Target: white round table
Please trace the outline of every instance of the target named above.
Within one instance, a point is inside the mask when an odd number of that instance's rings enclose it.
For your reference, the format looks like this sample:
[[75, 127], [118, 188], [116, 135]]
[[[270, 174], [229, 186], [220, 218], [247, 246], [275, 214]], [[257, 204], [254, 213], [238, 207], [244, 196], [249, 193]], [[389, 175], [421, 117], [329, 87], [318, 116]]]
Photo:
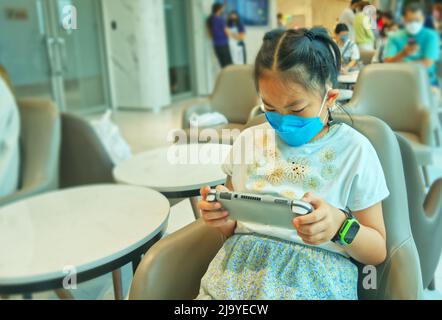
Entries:
[[347, 84], [349, 85], [354, 84], [357, 82], [359, 75], [359, 71], [355, 71], [357, 72], [353, 72], [345, 74], [340, 74], [337, 79], [339, 83], [343, 84]]
[[352, 99], [353, 95], [353, 91], [348, 89], [339, 89], [339, 95], [337, 99], [337, 101], [341, 102], [345, 102], [344, 103]]
[[214, 187], [225, 183], [226, 178], [226, 174], [222, 171], [221, 166], [229, 154], [231, 149], [231, 145], [215, 144], [187, 144], [183, 145], [175, 145], [163, 148], [151, 150], [137, 155], [119, 165], [114, 169], [113, 174], [116, 181], [120, 183], [151, 188], [160, 192], [167, 197], [172, 199], [181, 198], [190, 198], [194, 209], [195, 214], [197, 217], [196, 202], [201, 188], [208, 185]]
[[15, 203], [0, 209], [0, 294], [16, 294], [37, 292], [62, 288], [64, 278], [74, 272], [78, 283], [89, 280], [118, 269], [130, 262], [138, 261], [151, 245], [160, 239], [167, 226], [170, 208], [168, 200], [162, 195], [150, 189], [115, 185], [99, 185], [69, 189], [48, 193]]

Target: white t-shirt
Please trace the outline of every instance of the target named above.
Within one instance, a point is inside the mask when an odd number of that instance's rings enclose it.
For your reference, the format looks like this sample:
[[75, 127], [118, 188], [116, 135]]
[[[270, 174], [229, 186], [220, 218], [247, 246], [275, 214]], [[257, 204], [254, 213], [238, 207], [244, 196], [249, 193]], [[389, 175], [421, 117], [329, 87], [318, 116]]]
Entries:
[[12, 194], [18, 188], [19, 174], [19, 144], [20, 122], [18, 109], [14, 98], [9, 88], [6, 84], [2, 77], [0, 77], [0, 197], [6, 196]]
[[346, 41], [346, 43], [341, 47], [340, 48], [342, 60], [344, 61], [345, 64], [351, 63], [349, 62], [353, 61], [359, 61], [360, 59], [360, 52], [358, 46], [350, 39]]
[[[375, 150], [367, 138], [346, 124], [337, 124], [331, 127], [329, 133], [317, 140], [300, 147], [290, 147], [280, 139], [267, 122], [261, 125], [247, 129], [238, 138], [234, 144], [230, 155], [223, 166], [224, 172], [232, 178], [232, 183], [235, 191], [251, 193], [268, 194], [285, 197], [289, 199], [301, 199], [305, 193], [310, 192], [320, 197], [338, 209], [344, 209], [348, 208], [354, 212], [364, 210], [386, 199], [389, 195], [382, 167]], [[292, 230], [249, 223], [238, 222], [235, 233], [258, 233], [304, 244], [295, 229]], [[319, 247], [348, 256], [339, 245], [330, 242]]]

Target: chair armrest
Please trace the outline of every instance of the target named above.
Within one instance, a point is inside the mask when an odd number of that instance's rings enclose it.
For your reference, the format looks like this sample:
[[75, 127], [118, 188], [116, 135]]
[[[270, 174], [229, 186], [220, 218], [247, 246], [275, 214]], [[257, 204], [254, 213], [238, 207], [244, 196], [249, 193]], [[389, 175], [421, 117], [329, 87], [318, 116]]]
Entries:
[[[376, 293], [376, 296], [371, 296], [370, 299], [397, 300], [419, 300], [423, 299], [423, 288], [422, 279], [420, 276], [416, 277], [416, 275], [420, 275], [421, 271], [418, 253], [412, 237], [410, 237], [391, 252], [389, 257], [384, 264], [384, 268], [377, 276], [380, 286], [377, 290], [368, 290], [371, 294]], [[413, 281], [404, 281], [404, 279], [413, 279]], [[362, 286], [361, 286], [360, 290], [364, 290]]]
[[249, 117], [247, 122], [250, 122], [251, 120], [264, 113], [261, 108], [261, 106], [257, 105], [259, 106], [255, 106], [250, 113]]
[[196, 298], [199, 292], [200, 282], [210, 263], [224, 243], [225, 237], [215, 229], [209, 227], [199, 220], [165, 238], [164, 238], [154, 245], [146, 254], [142, 260], [135, 274], [129, 296], [129, 300], [186, 300]]
[[422, 124], [420, 130], [420, 135], [423, 143], [429, 146], [436, 147], [440, 147], [441, 145], [440, 127], [439, 120], [436, 110], [432, 109], [424, 108], [421, 110]]
[[182, 118], [182, 129], [186, 129], [190, 128], [190, 116], [195, 113], [199, 115], [211, 112], [213, 111], [212, 107], [209, 101], [208, 103], [190, 106], [190, 107], [184, 110]]
[[42, 179], [41, 181], [36, 181], [30, 185], [26, 186], [14, 193], [10, 195], [0, 198], [0, 207], [8, 205], [13, 203], [42, 193], [48, 191], [56, 189], [57, 185], [50, 185], [51, 183]]
[[442, 178], [434, 182], [429, 191], [426, 197], [424, 204], [424, 208], [426, 215], [434, 221], [439, 219], [442, 224]]

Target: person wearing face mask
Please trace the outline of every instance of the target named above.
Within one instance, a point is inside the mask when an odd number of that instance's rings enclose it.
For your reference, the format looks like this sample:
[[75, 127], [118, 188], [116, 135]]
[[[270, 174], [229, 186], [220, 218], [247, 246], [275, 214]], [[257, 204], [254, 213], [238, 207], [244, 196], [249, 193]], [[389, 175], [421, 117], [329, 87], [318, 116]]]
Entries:
[[434, 3], [432, 7], [432, 10], [431, 15], [427, 16], [425, 22], [425, 27], [432, 29], [434, 29], [439, 34], [441, 41], [441, 47], [442, 45], [442, 3], [439, 1], [438, 3]]
[[341, 72], [346, 73], [357, 67], [360, 57], [360, 53], [357, 45], [350, 39], [349, 34], [349, 30], [346, 24], [339, 23], [335, 28], [335, 40], [339, 48], [341, 53], [342, 65]]
[[230, 39], [229, 43], [233, 64], [247, 64], [246, 53], [245, 37], [246, 33], [245, 27], [240, 18], [238, 12], [232, 11], [229, 15], [227, 25], [232, 35]]
[[[227, 189], [240, 192], [279, 195], [290, 200], [297, 199], [310, 203], [315, 210], [307, 216], [294, 218], [290, 229], [231, 220], [228, 213], [220, 204], [207, 201], [208, 187], [201, 188], [202, 201], [198, 204], [203, 222], [228, 239], [210, 264], [202, 280], [198, 299], [233, 300], [309, 300], [342, 300], [357, 299], [358, 269], [351, 258], [365, 265], [378, 265], [386, 259], [386, 234], [381, 204], [389, 195], [383, 171], [375, 150], [367, 138], [348, 125], [334, 122], [331, 115], [340, 91], [335, 89], [341, 63], [340, 50], [324, 28], [283, 30], [277, 30], [267, 33], [255, 62], [255, 81], [267, 122], [245, 130], [234, 143], [231, 153], [223, 167], [228, 178], [225, 186], [218, 186], [219, 191]], [[356, 235], [347, 243], [337, 236], [339, 230], [347, 227], [351, 218]]]
[[405, 29], [397, 32], [389, 38], [384, 54], [384, 62], [390, 63], [399, 62], [414, 62], [422, 64], [427, 68], [431, 83], [435, 87], [439, 86], [436, 74], [436, 62], [440, 60], [439, 36], [436, 31], [424, 27], [424, 11], [420, 4], [416, 3], [412, 3], [405, 8], [404, 16]]
[[376, 48], [377, 48], [373, 57], [372, 62], [373, 63], [380, 63], [384, 62], [384, 56], [385, 48], [388, 42], [389, 37], [390, 37], [396, 32], [400, 29], [397, 23], [393, 22], [384, 25], [380, 33], [380, 37], [377, 41]]

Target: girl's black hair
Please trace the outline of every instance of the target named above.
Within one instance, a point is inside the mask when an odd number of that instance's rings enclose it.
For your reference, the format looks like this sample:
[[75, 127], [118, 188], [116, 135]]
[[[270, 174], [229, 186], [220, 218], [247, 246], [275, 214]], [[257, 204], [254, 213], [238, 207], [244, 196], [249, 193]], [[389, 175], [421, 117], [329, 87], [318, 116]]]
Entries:
[[256, 86], [259, 92], [259, 80], [265, 70], [279, 72], [285, 81], [293, 81], [302, 85], [308, 90], [321, 90], [325, 92], [326, 84], [331, 83], [334, 87], [337, 83], [337, 77], [341, 68], [341, 58], [340, 49], [328, 34], [325, 28], [320, 27], [316, 27], [311, 29], [304, 28], [296, 30], [291, 29], [284, 31], [279, 29], [268, 32], [265, 36], [263, 44], [257, 56], [255, 64], [255, 80]]
[[349, 30], [348, 26], [346, 24], [342, 23], [338, 23], [335, 28], [335, 34], [340, 34], [342, 32], [348, 32]]
[[211, 14], [206, 21], [206, 26], [210, 36], [213, 36], [212, 31], [212, 25], [213, 19], [218, 11], [222, 9], [225, 6], [221, 3], [214, 3], [212, 6], [212, 10]]
[[[229, 17], [227, 23], [228, 27], [230, 28], [232, 27], [241, 25], [241, 19], [237, 11], [234, 10], [229, 13]], [[237, 20], [233, 20], [231, 17], [232, 14], [235, 14], [237, 16]]]

